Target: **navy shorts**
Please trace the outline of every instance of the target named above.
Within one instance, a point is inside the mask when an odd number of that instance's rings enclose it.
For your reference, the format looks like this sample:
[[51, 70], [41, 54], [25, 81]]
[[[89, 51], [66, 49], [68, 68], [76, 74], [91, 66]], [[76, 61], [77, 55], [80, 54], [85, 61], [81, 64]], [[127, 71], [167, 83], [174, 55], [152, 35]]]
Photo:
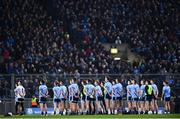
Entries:
[[54, 99], [54, 103], [59, 103], [60, 101], [60, 99]]
[[116, 97], [116, 101], [117, 100], [121, 101], [122, 99], [122, 97]]
[[87, 96], [87, 101], [95, 101], [95, 99], [89, 96]]
[[102, 101], [104, 99], [102, 98], [104, 97], [101, 96], [97, 97], [98, 102], [99, 101]]
[[41, 103], [45, 104], [47, 100], [48, 99], [44, 97], [40, 97], [39, 103]]
[[165, 96], [164, 101], [169, 102], [170, 101], [170, 97], [166, 97]]
[[132, 101], [138, 101], [138, 98], [132, 98]]
[[127, 97], [127, 101], [132, 101], [132, 97]]
[[152, 95], [146, 95], [146, 101], [147, 101], [151, 102], [152, 100]]
[[24, 100], [24, 98], [18, 98], [19, 103], [20, 102], [23, 102]]
[[60, 101], [65, 102], [66, 100], [66, 98], [61, 98]]
[[141, 97], [140, 96], [139, 101], [145, 101], [145, 97]]
[[73, 103], [78, 103], [79, 98], [74, 96], [72, 102]]
[[80, 98], [84, 101], [85, 101], [86, 97], [85, 95]]
[[111, 98], [111, 96], [107, 93], [105, 97], [105, 98], [110, 100]]
[[116, 97], [112, 97], [113, 102], [114, 101], [118, 99]]

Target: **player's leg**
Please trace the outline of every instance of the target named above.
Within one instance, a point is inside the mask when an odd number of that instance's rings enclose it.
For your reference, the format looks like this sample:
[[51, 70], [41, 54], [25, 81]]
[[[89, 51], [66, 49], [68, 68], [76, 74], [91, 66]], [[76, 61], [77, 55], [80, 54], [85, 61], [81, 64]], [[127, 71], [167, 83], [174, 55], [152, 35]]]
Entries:
[[152, 106], [151, 104], [151, 110], [154, 114], [155, 108], [155, 101], [154, 96], [151, 102]]
[[117, 114], [118, 109], [122, 108], [121, 107], [120, 100], [120, 98], [117, 98], [115, 101], [114, 108], [114, 114]]
[[20, 100], [18, 107], [19, 114], [23, 113], [22, 112], [22, 105]]
[[47, 104], [45, 102], [44, 107], [45, 116], [47, 116]]
[[102, 104], [103, 110], [104, 115], [107, 111], [105, 100], [105, 98], [103, 96], [101, 103], [100, 102], [101, 106]]
[[119, 106], [118, 108], [117, 106], [117, 111], [119, 107], [120, 108], [122, 114], [122, 112], [124, 107], [123, 103], [123, 99], [124, 98], [120, 97], [119, 102]]
[[110, 100], [110, 105], [111, 113], [114, 114], [115, 106], [115, 98]]
[[90, 102], [89, 99], [90, 101], [89, 97], [89, 95], [86, 100], [86, 104], [87, 114], [90, 114], [90, 109], [89, 104], [90, 106]]
[[148, 98], [145, 102], [145, 114], [148, 114], [149, 108], [149, 103]]
[[137, 115], [138, 113], [139, 106], [139, 102], [138, 98], [135, 98], [135, 109]]
[[167, 112], [169, 115], [170, 111], [170, 97], [169, 97], [166, 99], [167, 103]]
[[94, 104], [92, 103], [94, 103], [92, 98], [91, 100], [90, 98], [90, 102], [91, 110], [90, 114], [94, 114]]
[[139, 102], [140, 104], [140, 114], [143, 114], [145, 110], [146, 106], [145, 103], [145, 99], [146, 98], [142, 97]]
[[131, 112], [132, 107], [131, 98], [132, 97], [127, 97], [128, 107], [128, 112]]
[[79, 98], [76, 98], [75, 103], [75, 112], [77, 115], [80, 108], [79, 107]]
[[156, 112], [157, 115], [158, 111], [158, 108], [157, 99], [153, 100], [156, 102], [154, 102], [155, 104], [155, 108], [154, 108]]
[[57, 107], [57, 103], [55, 99], [54, 100], [54, 115], [56, 115]]
[[132, 110], [135, 111], [136, 109], [136, 102], [134, 97], [132, 100]]
[[63, 114], [63, 110], [64, 106], [63, 104], [64, 102], [62, 98], [59, 104], [59, 114], [63, 115], [61, 114]]
[[167, 110], [169, 114], [170, 112], [170, 101], [168, 101], [167, 104]]
[[95, 102], [95, 103], [97, 107], [96, 110], [96, 114], [100, 114], [100, 110], [101, 112], [100, 107], [100, 102], [97, 98]]
[[74, 107], [75, 109], [75, 105], [73, 101], [71, 104], [71, 114], [74, 114], [75, 110]]
[[42, 102], [40, 102], [39, 106], [40, 104], [41, 115], [44, 115], [44, 106]]
[[66, 99], [63, 99], [62, 104], [62, 115], [64, 113], [65, 115], [66, 111]]
[[164, 109], [166, 115], [167, 111], [167, 101], [164, 100], [164, 105], [165, 111]]
[[82, 96], [81, 103], [81, 114], [85, 114], [84, 113], [86, 109], [85, 108], [85, 101], [83, 97]]
[[19, 114], [19, 109], [18, 108], [19, 102], [17, 100], [15, 103], [15, 108], [16, 114]]
[[43, 97], [40, 97], [39, 99], [39, 103], [41, 114], [42, 115], [44, 115], [44, 109], [43, 105], [44, 101], [43, 102]]

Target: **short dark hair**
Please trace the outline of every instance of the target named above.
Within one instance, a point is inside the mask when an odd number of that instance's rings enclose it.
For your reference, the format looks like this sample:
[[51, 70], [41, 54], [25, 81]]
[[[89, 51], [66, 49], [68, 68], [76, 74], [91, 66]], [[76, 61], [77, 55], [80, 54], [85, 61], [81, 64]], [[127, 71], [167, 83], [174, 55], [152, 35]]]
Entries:
[[168, 85], [168, 81], [162, 81], [167, 85]]
[[43, 78], [41, 81], [42, 84], [45, 84], [45, 80]]

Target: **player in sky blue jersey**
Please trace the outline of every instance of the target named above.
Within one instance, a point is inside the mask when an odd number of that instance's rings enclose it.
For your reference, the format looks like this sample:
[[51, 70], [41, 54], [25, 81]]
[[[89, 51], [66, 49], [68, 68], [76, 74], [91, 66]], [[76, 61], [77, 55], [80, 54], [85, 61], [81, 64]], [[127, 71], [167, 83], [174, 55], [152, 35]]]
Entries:
[[101, 105], [103, 100], [103, 93], [101, 88], [99, 84], [99, 81], [96, 80], [94, 83], [95, 87], [95, 92], [96, 104], [97, 106], [96, 111], [98, 114], [102, 114], [102, 111], [103, 109]]
[[115, 79], [116, 87], [116, 91], [115, 89], [116, 95], [116, 99], [115, 112], [116, 114], [116, 112], [118, 109], [118, 108], [122, 109], [122, 102], [123, 92], [123, 88], [122, 84], [121, 84], [119, 79]]
[[[116, 85], [114, 80], [112, 80], [112, 94], [111, 98], [112, 96], [110, 107], [111, 105], [111, 113], [114, 114], [115, 114], [116, 107], [115, 109], [115, 107], [117, 98], [116, 93], [117, 93], [116, 90]], [[116, 112], [117, 114], [117, 111]]]
[[60, 114], [62, 115], [64, 111], [64, 115], [65, 114], [67, 110], [66, 109], [66, 105], [67, 93], [67, 89], [65, 85], [64, 86], [63, 81], [60, 81], [60, 106], [61, 104]]
[[39, 92], [39, 100], [41, 112], [41, 114], [46, 116], [47, 114], [47, 106], [46, 102], [48, 97], [48, 89], [46, 85], [45, 80], [41, 80], [43, 81], [40, 81]]
[[54, 98], [53, 96], [54, 108], [54, 114], [55, 116], [57, 109], [60, 114], [60, 91], [61, 91], [59, 86], [59, 82], [56, 80], [55, 79], [53, 90]]
[[139, 96], [140, 110], [139, 108], [140, 114], [143, 114], [145, 111], [145, 94], [146, 96], [145, 91], [145, 85], [143, 80], [141, 80], [140, 83], [141, 87], [140, 85], [139, 92]]
[[131, 80], [132, 84], [132, 90], [131, 94], [132, 98], [132, 107], [135, 112], [137, 112], [138, 105], [137, 107], [138, 96], [139, 94], [138, 95], [139, 91], [138, 93], [139, 89], [139, 86], [134, 79]]
[[132, 94], [131, 96], [132, 90], [132, 85], [130, 79], [129, 81], [128, 79], [126, 88], [127, 92], [127, 96], [128, 108], [128, 112], [131, 112], [132, 106]]
[[73, 96], [73, 92], [71, 86], [72, 88], [72, 81], [70, 79], [68, 89], [68, 102], [69, 100], [68, 106], [70, 110], [71, 113], [72, 110], [72, 106]]
[[79, 87], [78, 87], [76, 79], [72, 79], [71, 82], [71, 86], [70, 84], [68, 91], [69, 89], [69, 93], [72, 99], [71, 102], [71, 110], [72, 112], [70, 113], [75, 114], [78, 112], [78, 105], [77, 105], [79, 98]]
[[171, 89], [169, 85], [168, 86], [168, 82], [164, 81], [163, 84], [164, 85], [163, 88], [162, 93], [162, 97], [164, 101], [165, 113], [170, 113], [170, 103], [171, 93]]
[[107, 112], [109, 115], [111, 112], [110, 107], [110, 103], [112, 92], [112, 86], [111, 81], [110, 83], [107, 77], [105, 77], [105, 82], [104, 86], [105, 90], [105, 101]]
[[157, 86], [152, 79], [151, 81], [150, 79], [151, 86], [152, 84], [153, 93], [152, 104], [153, 102], [152, 109], [154, 114], [154, 112], [155, 110], [157, 115], [158, 111], [158, 106], [157, 101], [159, 92]]
[[88, 84], [85, 85], [86, 91], [86, 104], [87, 114], [93, 114], [94, 112], [93, 100], [94, 102], [95, 100], [95, 88], [93, 84], [92, 86], [92, 81], [91, 80], [87, 80], [86, 83]]

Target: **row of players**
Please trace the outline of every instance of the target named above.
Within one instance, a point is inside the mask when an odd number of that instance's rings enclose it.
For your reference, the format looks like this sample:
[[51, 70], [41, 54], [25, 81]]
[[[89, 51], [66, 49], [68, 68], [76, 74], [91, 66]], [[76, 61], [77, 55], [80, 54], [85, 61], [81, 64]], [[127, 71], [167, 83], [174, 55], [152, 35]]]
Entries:
[[[116, 114], [120, 111], [117, 110], [123, 110], [122, 99], [124, 92], [123, 87], [119, 80], [117, 79], [109, 81], [107, 77], [105, 77], [105, 81], [104, 83], [97, 80], [93, 81], [94, 80], [86, 80], [81, 82], [80, 86], [75, 79], [70, 80], [69, 86], [65, 86], [62, 81], [55, 81], [53, 89], [54, 115], [57, 111], [60, 114], [67, 114], [68, 111], [71, 114], [77, 114], [79, 111], [83, 114], [100, 114], [104, 113], [109, 114]], [[152, 111], [153, 113], [157, 113], [158, 111], [157, 99], [158, 99], [159, 92], [157, 87], [153, 80], [148, 81], [141, 80], [139, 85], [135, 82], [137, 81], [133, 79], [128, 81], [126, 88], [127, 93], [128, 113], [148, 113], [148, 111]], [[47, 115], [47, 105], [46, 103], [49, 96], [48, 88], [46, 84], [45, 80], [41, 80], [39, 88], [39, 100], [41, 112], [42, 115]], [[25, 94], [25, 90], [20, 81], [18, 85], [15, 90], [16, 100], [18, 107], [20, 113], [24, 111], [23, 103]], [[170, 112], [170, 88], [165, 80], [163, 83], [162, 98], [164, 101], [165, 112], [168, 113]]]

